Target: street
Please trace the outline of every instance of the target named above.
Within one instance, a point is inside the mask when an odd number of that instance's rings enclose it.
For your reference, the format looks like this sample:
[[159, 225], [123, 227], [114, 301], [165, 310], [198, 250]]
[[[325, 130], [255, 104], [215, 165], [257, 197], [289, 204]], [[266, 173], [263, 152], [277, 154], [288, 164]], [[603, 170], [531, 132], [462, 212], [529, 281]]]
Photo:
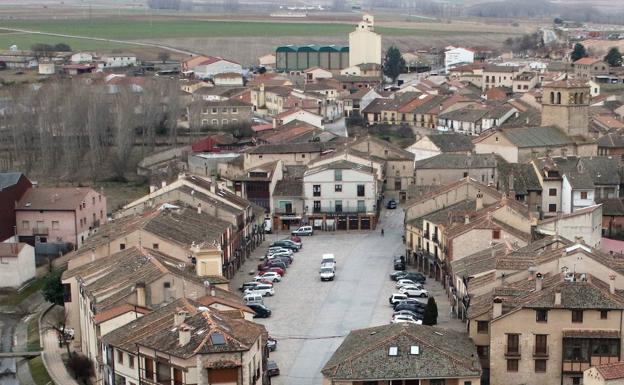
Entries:
[[[266, 298], [264, 303], [274, 312], [270, 318], [255, 320], [267, 327], [270, 335], [278, 339], [278, 350], [271, 353], [270, 359], [276, 361], [280, 368], [282, 375], [272, 378], [272, 384], [320, 385], [322, 381], [320, 370], [350, 330], [386, 324], [390, 321], [392, 310], [388, 302], [389, 295], [396, 291], [394, 281], [389, 280], [389, 274], [393, 272], [392, 257], [404, 254], [403, 233], [403, 212], [401, 208], [382, 211], [380, 223], [375, 231], [317, 232], [311, 237], [302, 237], [303, 249], [294, 255], [294, 261], [281, 281], [275, 284], [275, 296]], [[253, 279], [248, 273], [259, 263], [259, 256], [264, 254], [270, 242], [287, 237], [286, 231], [267, 236], [267, 241], [254, 252], [255, 258], [249, 260], [232, 281], [232, 291], [236, 290], [242, 283]], [[448, 301], [442, 293], [439, 283], [427, 281], [426, 288], [434, 294], [438, 303], [441, 323], [450, 324], [462, 331], [463, 325], [457, 320], [448, 321], [449, 313]], [[318, 275], [322, 253], [334, 253], [337, 263], [335, 281], [321, 282]], [[379, 234], [382, 227], [385, 233], [383, 237]]]

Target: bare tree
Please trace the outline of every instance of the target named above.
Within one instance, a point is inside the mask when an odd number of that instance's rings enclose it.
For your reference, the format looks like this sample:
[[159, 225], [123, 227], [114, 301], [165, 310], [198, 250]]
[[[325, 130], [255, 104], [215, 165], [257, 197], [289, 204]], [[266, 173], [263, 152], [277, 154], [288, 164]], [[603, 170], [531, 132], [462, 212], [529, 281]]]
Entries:
[[115, 139], [114, 143], [115, 149], [113, 156], [111, 157], [113, 169], [116, 178], [120, 180], [124, 180], [125, 176], [131, 156], [135, 138], [136, 119], [135, 114], [137, 106], [136, 103], [136, 98], [130, 86], [126, 85], [121, 85], [117, 87], [114, 97], [112, 110], [113, 116], [113, 126], [115, 133], [114, 137]]
[[60, 346], [65, 346], [69, 357], [71, 358], [73, 353], [70, 348], [70, 344], [74, 337], [74, 331], [67, 326], [69, 322], [69, 313], [63, 308], [59, 306], [55, 306], [43, 320], [41, 327], [43, 333], [50, 331], [52, 331], [56, 333]]

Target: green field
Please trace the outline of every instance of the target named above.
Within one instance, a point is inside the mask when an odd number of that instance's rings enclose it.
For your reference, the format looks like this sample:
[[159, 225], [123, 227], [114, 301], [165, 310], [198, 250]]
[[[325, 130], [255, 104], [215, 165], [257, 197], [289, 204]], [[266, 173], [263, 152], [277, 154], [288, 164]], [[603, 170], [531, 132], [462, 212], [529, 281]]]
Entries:
[[[179, 20], [155, 20], [151, 22], [145, 18], [139, 19], [108, 19], [78, 20], [32, 20], [6, 21], [2, 23], [3, 27], [29, 30], [42, 32], [126, 40], [201, 37], [201, 38], [222, 37], [269, 37], [292, 36], [345, 36], [355, 28], [350, 24], [321, 23], [267, 22]], [[457, 35], [458, 31], [434, 31], [422, 29], [377, 27], [375, 31], [387, 36], [414, 35]], [[473, 32], [479, 34], [483, 32]]]

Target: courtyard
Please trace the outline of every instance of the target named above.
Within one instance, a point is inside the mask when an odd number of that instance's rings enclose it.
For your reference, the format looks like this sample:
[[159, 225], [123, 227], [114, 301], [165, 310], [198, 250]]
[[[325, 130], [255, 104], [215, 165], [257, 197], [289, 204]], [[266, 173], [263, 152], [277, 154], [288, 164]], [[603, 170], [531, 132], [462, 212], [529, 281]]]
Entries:
[[[393, 256], [404, 255], [405, 247], [402, 242], [403, 220], [403, 210], [383, 210], [377, 231], [317, 232], [313, 237], [302, 237], [303, 247], [295, 256], [282, 281], [275, 284], [275, 296], [265, 298], [265, 303], [273, 312], [271, 318], [255, 320], [266, 326], [269, 334], [278, 340], [277, 351], [271, 353], [270, 358], [280, 366], [281, 375], [272, 378], [272, 384], [320, 385], [322, 381], [320, 370], [350, 330], [386, 324], [390, 322], [392, 311], [387, 298], [395, 291], [395, 282], [389, 279], [389, 274], [394, 271], [392, 264]], [[438, 303], [439, 325], [465, 331], [465, 325], [456, 319], [451, 319], [449, 303], [440, 283], [428, 279], [425, 287]], [[231, 282], [233, 291], [254, 277], [248, 273], [255, 268], [270, 242], [288, 237], [286, 230], [275, 234], [270, 234], [263, 245], [259, 247]], [[337, 263], [335, 281], [320, 282], [319, 271], [321, 256], [325, 253], [334, 253]], [[385, 235], [381, 237], [380, 228], [384, 229]]]

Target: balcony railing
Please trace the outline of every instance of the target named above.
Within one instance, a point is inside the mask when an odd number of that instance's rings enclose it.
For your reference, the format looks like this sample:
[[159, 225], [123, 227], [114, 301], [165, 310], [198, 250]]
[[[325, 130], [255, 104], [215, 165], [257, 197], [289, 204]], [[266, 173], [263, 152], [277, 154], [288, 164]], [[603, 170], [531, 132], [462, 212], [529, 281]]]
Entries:
[[296, 210], [280, 209], [279, 208], [275, 210], [275, 213], [281, 215], [286, 215], [295, 216], [298, 214]]
[[534, 346], [533, 356], [536, 357], [548, 357], [549, 355], [549, 353], [548, 346], [536, 346], [535, 348]]
[[48, 227], [38, 226], [36, 228], [35, 226], [32, 230], [33, 235], [47, 235], [49, 234], [49, 230]]
[[373, 211], [369, 211], [364, 207], [344, 207], [340, 208], [332, 207], [313, 207], [313, 213], [323, 213], [329, 215], [355, 214], [360, 213], [372, 213]]
[[519, 345], [515, 345], [509, 346], [511, 345], [505, 345], [505, 356], [510, 357], [519, 357], [521, 354], [521, 350]]
[[423, 235], [425, 236], [423, 237], [429, 239], [429, 235], [430, 235], [429, 231], [424, 231]]
[[433, 233], [431, 239], [432, 241], [437, 243], [438, 242], [438, 238], [437, 234]]

